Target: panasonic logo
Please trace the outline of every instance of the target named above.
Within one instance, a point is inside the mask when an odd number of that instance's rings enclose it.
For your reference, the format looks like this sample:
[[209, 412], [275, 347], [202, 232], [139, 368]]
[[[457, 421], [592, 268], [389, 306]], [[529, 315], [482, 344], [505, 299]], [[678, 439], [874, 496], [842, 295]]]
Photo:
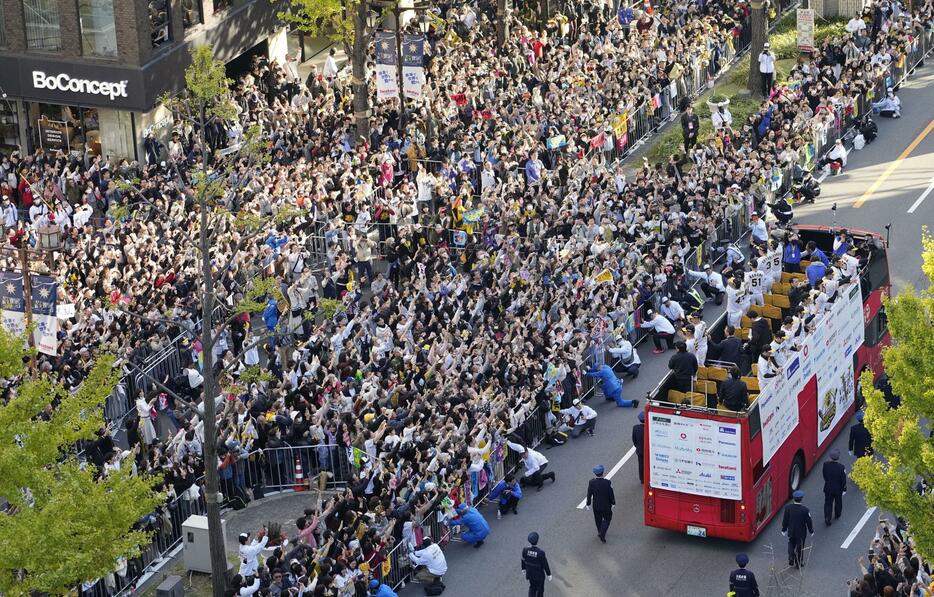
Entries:
[[116, 82], [106, 82], [73, 78], [67, 74], [49, 75], [41, 71], [33, 71], [32, 75], [34, 88], [47, 90], [89, 94], [109, 97], [111, 101], [118, 97], [127, 98], [127, 80]]

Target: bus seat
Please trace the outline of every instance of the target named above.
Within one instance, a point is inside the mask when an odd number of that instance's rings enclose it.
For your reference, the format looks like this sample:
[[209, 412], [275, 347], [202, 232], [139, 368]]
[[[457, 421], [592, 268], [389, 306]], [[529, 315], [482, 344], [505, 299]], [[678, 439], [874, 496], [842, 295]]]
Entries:
[[739, 412], [721, 406], [717, 408], [717, 412], [719, 415], [726, 416], [735, 417], [739, 416]]
[[748, 389], [750, 393], [756, 392], [755, 393], [761, 392], [760, 391], [759, 381], [757, 377], [749, 376], [745, 376], [740, 379], [745, 382]]
[[696, 375], [696, 380], [704, 380], [708, 379], [708, 371], [706, 367], [702, 366], [698, 366], [698, 369]]
[[790, 301], [787, 295], [777, 294], [772, 297], [773, 301], [773, 305], [781, 309], [791, 309]]
[[741, 318], [741, 322], [740, 327], [743, 328], [750, 328], [752, 323], [752, 319], [745, 315], [744, 314]]
[[728, 373], [726, 369], [719, 367], [706, 367], [707, 379], [712, 380], [719, 382], [725, 381], [728, 377]]
[[753, 376], [757, 376], [758, 374], [758, 367], [757, 363], [752, 363], [751, 366], [751, 371]]
[[707, 399], [706, 395], [698, 392], [692, 392], [687, 395], [690, 399], [691, 405], [696, 406], [705, 407], [707, 404]]
[[736, 329], [734, 335], [742, 340], [749, 340], [750, 328], [740, 328]]
[[686, 397], [685, 393], [673, 389], [669, 389], [667, 398], [669, 402], [677, 404], [681, 404]]
[[695, 392], [702, 393], [706, 395], [711, 395], [717, 393], [717, 384], [712, 381], [708, 381], [700, 380], [695, 383]]
[[764, 293], [763, 298], [765, 305], [771, 305], [775, 304], [773, 303], [774, 297], [773, 299], [773, 294], [765, 294]]
[[799, 264], [799, 267], [800, 271], [804, 271], [812, 262], [809, 260], [801, 260]]
[[767, 305], [759, 307], [762, 315], [781, 324], [783, 317], [782, 311], [779, 307]]

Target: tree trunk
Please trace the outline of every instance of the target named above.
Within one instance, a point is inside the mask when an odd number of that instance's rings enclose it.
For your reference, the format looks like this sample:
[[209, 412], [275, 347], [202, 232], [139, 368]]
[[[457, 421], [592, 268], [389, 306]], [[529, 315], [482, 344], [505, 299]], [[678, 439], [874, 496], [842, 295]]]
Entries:
[[762, 79], [759, 69], [758, 57], [768, 39], [768, 18], [767, 9], [763, 0], [752, 0], [751, 7], [750, 25], [751, 31], [749, 56], [750, 54], [750, 66], [747, 84], [748, 90], [755, 96], [761, 95]]
[[354, 12], [354, 40], [351, 54], [352, 68], [353, 103], [357, 138], [353, 141], [356, 143], [360, 137], [369, 140], [370, 130], [369, 94], [366, 79], [367, 38], [366, 31], [366, 21], [368, 6], [368, 2], [357, 1]]
[[496, 0], [496, 13], [497, 21], [496, 25], [497, 47], [498, 49], [502, 49], [505, 45], [508, 34], [507, 14], [508, 10], [508, 0]]
[[[224, 597], [227, 586], [227, 566], [226, 547], [223, 540], [219, 496], [219, 478], [217, 464], [217, 450], [213, 346], [215, 342], [213, 325], [214, 285], [208, 225], [208, 199], [204, 186], [198, 199], [200, 210], [200, 230], [199, 237], [202, 271], [202, 291], [203, 295], [201, 340], [202, 344], [203, 405], [204, 409], [203, 426], [204, 431], [205, 499], [207, 513], [212, 576], [212, 592], [214, 597]], [[202, 165], [204, 174], [208, 168], [208, 153], [204, 130], [207, 121], [205, 109], [202, 105], [200, 116], [200, 141], [202, 149]]]

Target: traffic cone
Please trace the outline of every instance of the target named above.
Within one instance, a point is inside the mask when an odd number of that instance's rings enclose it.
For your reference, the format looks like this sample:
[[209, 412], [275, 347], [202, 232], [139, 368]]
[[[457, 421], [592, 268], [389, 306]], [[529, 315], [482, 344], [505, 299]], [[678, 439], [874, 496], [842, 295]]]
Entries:
[[306, 488], [303, 470], [300, 458], [296, 457], [295, 462], [295, 484], [292, 489], [297, 492], [305, 491]]

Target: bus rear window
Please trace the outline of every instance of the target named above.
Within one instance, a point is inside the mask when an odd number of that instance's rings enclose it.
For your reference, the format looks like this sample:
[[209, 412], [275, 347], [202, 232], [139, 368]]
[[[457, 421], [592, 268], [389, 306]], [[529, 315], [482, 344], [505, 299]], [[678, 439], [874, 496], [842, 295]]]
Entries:
[[877, 345], [883, 338], [887, 330], [887, 318], [884, 305], [866, 326], [864, 344], [871, 347]]
[[761, 430], [761, 424], [759, 407], [758, 402], [755, 402], [749, 409], [747, 413], [750, 441], [757, 437]]

